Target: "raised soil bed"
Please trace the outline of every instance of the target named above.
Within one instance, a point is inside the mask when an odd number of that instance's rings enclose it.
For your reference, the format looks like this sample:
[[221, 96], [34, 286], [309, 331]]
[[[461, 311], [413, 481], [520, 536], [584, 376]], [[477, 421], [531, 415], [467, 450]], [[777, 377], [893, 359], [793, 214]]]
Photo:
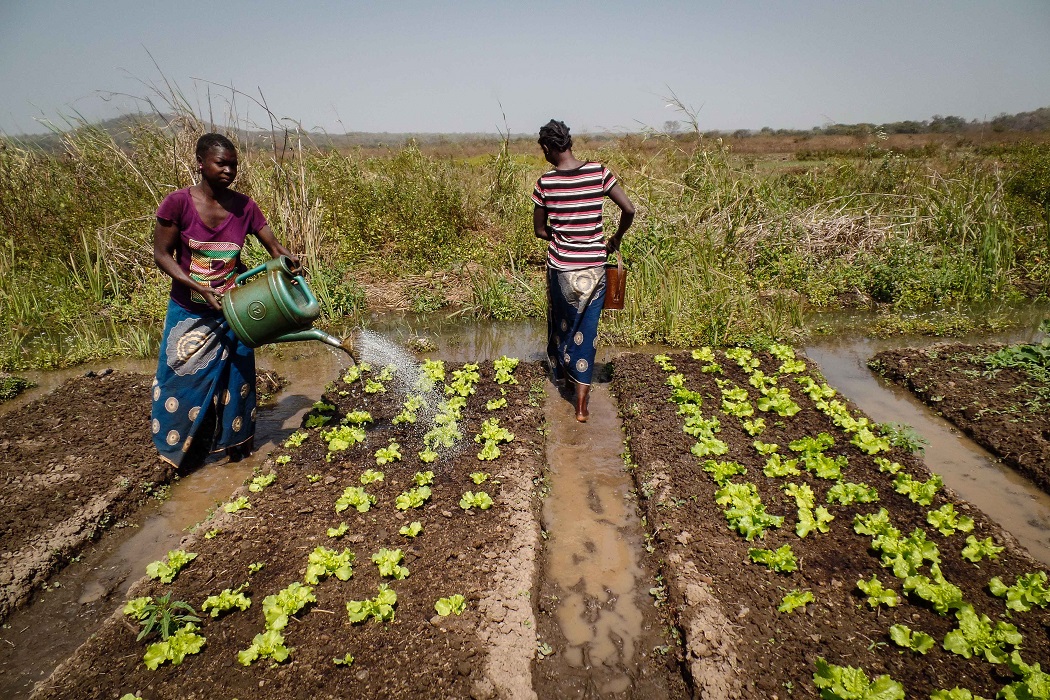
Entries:
[[[259, 473], [276, 475], [276, 481], [256, 492], [244, 487], [231, 498], [246, 497], [251, 507], [231, 513], [221, 509], [182, 541], [182, 549], [198, 555], [167, 585], [146, 577], [132, 586], [130, 597], [166, 595], [200, 609], [206, 597], [244, 585], [252, 607], [213, 618], [202, 614], [198, 632], [208, 640], [200, 652], [151, 671], [142, 663], [147, 642], [136, 642], [137, 627], [119, 611], [33, 694], [33, 698], [118, 698], [136, 692], [144, 698], [383, 698], [527, 696], [532, 691], [531, 666], [537, 644], [531, 598], [539, 538], [536, 491], [544, 463], [541, 432], [543, 375], [537, 366], [522, 364], [513, 375], [517, 383], [497, 385], [489, 362], [462, 412], [459, 426], [463, 439], [431, 465], [419, 461], [427, 421], [421, 409], [416, 424], [392, 424], [407, 395], [396, 390], [400, 377], [390, 381], [386, 393], [365, 393], [366, 381], [336, 382], [304, 421], [307, 437], [300, 447], [285, 446], [275, 450]], [[237, 658], [264, 629], [263, 599], [305, 579], [309, 554], [319, 546], [356, 554], [352, 575], [345, 582], [332, 574], [311, 587], [316, 600], [292, 616], [282, 634], [292, 654], [280, 664], [264, 657], [245, 667]], [[321, 435], [357, 409], [370, 412], [365, 441], [331, 453]], [[373, 599], [383, 583], [397, 594], [393, 620], [351, 623], [346, 602]], [[495, 418], [515, 435], [494, 461], [479, 461], [476, 436], [487, 418]], [[334, 508], [347, 487], [359, 487], [366, 468], [384, 472], [384, 478], [362, 486], [377, 501], [366, 511]], [[433, 470], [432, 494], [420, 508], [396, 509], [396, 497], [414, 487], [415, 473]], [[401, 581], [382, 576], [370, 557], [382, 548], [402, 550], [409, 575]], [[463, 595], [467, 606], [461, 615], [438, 616], [434, 603], [455, 594]], [[465, 492], [483, 490], [495, 501], [491, 508], [466, 510], [459, 505]], [[403, 459], [378, 466], [375, 452], [396, 440]], [[424, 531], [413, 539], [398, 531], [413, 521], [420, 521]], [[469, 474], [488, 471], [489, 480], [477, 486]], [[486, 402], [504, 397], [507, 405], [487, 411]], [[349, 526], [340, 538], [327, 533], [344, 522]], [[353, 663], [336, 665], [350, 653]]]
[[28, 599], [35, 589], [106, 528], [117, 523], [163, 489], [175, 471], [158, 458], [149, 433], [150, 375], [107, 371], [70, 379], [46, 396], [0, 416], [0, 586], [0, 621], [14, 608]]
[[920, 400], [938, 412], [976, 442], [997, 456], [1046, 492], [1050, 494], [1050, 387], [1035, 380], [1022, 370], [1010, 368], [990, 370], [983, 358], [1001, 349], [1003, 345], [978, 345], [948, 344], [919, 349], [902, 349], [880, 352], [869, 362], [870, 366], [891, 381], [909, 390]]
[[[897, 463], [914, 479], [925, 481], [932, 477], [921, 459], [897, 447], [871, 455], [851, 444], [851, 435], [832, 422], [802, 390], [794, 374], [780, 373], [781, 361], [758, 352], [759, 369], [788, 391], [801, 410], [789, 417], [756, 409], [747, 420], [763, 417], [767, 428], [756, 437], [745, 432], [742, 419], [724, 412], [722, 389], [744, 388], [753, 407], [762, 395], [739, 365], [717, 350], [715, 362], [694, 360], [688, 352], [669, 357], [674, 371], [662, 369], [650, 356], [625, 356], [616, 361], [613, 386], [625, 421], [634, 475], [666, 589], [656, 592], [658, 604], [670, 606], [676, 618], [694, 691], [703, 698], [819, 698], [813, 678], [818, 657], [834, 665], [862, 668], [871, 681], [885, 673], [902, 685], [907, 698], [929, 698], [933, 691], [960, 686], [988, 699], [1019, 678], [1004, 664], [962, 656], [943, 649], [944, 637], [958, 627], [954, 609], [939, 615], [927, 601], [904, 591], [903, 580], [881, 564], [871, 536], [854, 532], [854, 517], [887, 509], [891, 524], [905, 536], [920, 528], [937, 547], [943, 577], [961, 591], [963, 600], [992, 621], [1013, 624], [1023, 637], [1019, 652], [1027, 663], [1050, 661], [1050, 610], [1037, 606], [1029, 612], [1011, 612], [989, 589], [990, 578], [998, 577], [1008, 585], [1040, 568], [1001, 528], [942, 486], [929, 506], [919, 505], [895, 490], [895, 477], [877, 468], [875, 456]], [[827, 496], [834, 483], [802, 467], [796, 476], [768, 477], [763, 472], [767, 460], [752, 443], [776, 443], [783, 458], [799, 458], [789, 447], [790, 442], [824, 433], [834, 438], [826, 456], [847, 458], [841, 478], [877, 489], [878, 502], [847, 505], [828, 504]], [[783, 524], [750, 541], [729, 526], [724, 506], [715, 502], [719, 484], [702, 468], [707, 459], [735, 461], [747, 470], [727, 481], [753, 484], [768, 513], [784, 517]], [[720, 430], [714, 435], [728, 447], [724, 455], [698, 458], [689, 452], [698, 439], [683, 432], [684, 420], [667, 381], [680, 374], [686, 388], [702, 395], [701, 416], [720, 419]], [[973, 535], [1005, 547], [996, 559], [973, 564], [960, 556], [968, 534], [941, 535], [927, 520], [928, 512], [949, 504], [974, 521]], [[806, 484], [834, 517], [826, 533], [812, 532], [802, 539], [795, 532], [799, 514], [796, 499], [783, 491], [788, 483]], [[797, 570], [779, 574], [749, 558], [750, 548], [775, 549], [790, 544], [797, 561]], [[900, 648], [891, 641], [889, 629], [897, 623], [933, 636], [934, 646], [924, 655]], [[899, 605], [871, 607], [857, 584], [875, 577], [898, 594]], [[777, 612], [787, 592], [811, 592], [814, 601], [793, 612]], [[924, 559], [915, 573], [932, 577], [931, 562]], [[822, 382], [819, 372], [811, 365], [801, 373]], [[853, 405], [843, 403], [854, 420], [863, 417]], [[714, 363], [721, 373], [701, 371]]]

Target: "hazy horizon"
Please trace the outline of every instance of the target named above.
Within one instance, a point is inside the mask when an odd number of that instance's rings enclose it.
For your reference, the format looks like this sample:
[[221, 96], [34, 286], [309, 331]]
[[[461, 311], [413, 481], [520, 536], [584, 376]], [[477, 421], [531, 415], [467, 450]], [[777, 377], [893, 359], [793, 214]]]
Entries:
[[[268, 0], [211, 4], [190, 0], [176, 6], [118, 0], [79, 4], [43, 1], [0, 5], [0, 131], [11, 134], [45, 132], [41, 119], [56, 121], [76, 114], [93, 122], [148, 108], [143, 99], [170, 80], [200, 114], [225, 124], [229, 114], [268, 128], [266, 113], [251, 101], [264, 99], [275, 114], [329, 132], [461, 134], [533, 133], [551, 117], [564, 120], [577, 132], [635, 131], [684, 117], [666, 104], [672, 91], [697, 113], [702, 130], [806, 129], [832, 123], [886, 123], [951, 115], [973, 120], [1033, 110], [1050, 104], [1050, 3], [1038, 0], [958, 1], [841, 3], [828, 0], [748, 1], [725, 4], [654, 1], [643, 7], [618, 0], [599, 2], [538, 2], [525, 6], [470, 0], [453, 4], [408, 0], [399, 4], [312, 2], [294, 8]], [[251, 96], [232, 95], [231, 86]]]

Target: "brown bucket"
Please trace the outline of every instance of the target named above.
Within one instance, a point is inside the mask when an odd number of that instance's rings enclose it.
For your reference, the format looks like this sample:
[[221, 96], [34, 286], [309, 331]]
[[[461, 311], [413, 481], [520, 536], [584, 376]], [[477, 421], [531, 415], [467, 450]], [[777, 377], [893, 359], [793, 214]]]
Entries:
[[623, 265], [622, 255], [617, 250], [616, 255], [617, 261], [616, 265], [607, 264], [605, 269], [606, 273], [606, 289], [603, 309], [620, 310], [624, 308], [626, 289], [626, 279], [627, 271]]

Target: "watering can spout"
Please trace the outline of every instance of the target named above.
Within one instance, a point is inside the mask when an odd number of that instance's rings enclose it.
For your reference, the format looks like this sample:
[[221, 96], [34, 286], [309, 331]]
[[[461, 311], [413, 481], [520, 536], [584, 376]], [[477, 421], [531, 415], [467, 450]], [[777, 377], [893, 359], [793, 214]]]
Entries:
[[352, 336], [342, 339], [316, 328], [307, 329], [285, 334], [271, 340], [276, 343], [316, 340], [346, 352], [357, 365], [360, 360]]

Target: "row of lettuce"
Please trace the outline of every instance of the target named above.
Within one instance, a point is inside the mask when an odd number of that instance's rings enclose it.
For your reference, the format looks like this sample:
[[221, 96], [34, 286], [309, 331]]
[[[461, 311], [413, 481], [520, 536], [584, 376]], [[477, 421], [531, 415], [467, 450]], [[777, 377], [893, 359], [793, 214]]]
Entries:
[[[768, 351], [780, 364], [776, 373], [764, 374], [759, 359], [747, 348], [730, 348], [723, 354], [748, 376], [748, 389], [720, 376], [724, 371], [711, 347], [691, 351], [703, 374], [711, 374], [722, 396], [718, 410], [704, 412], [701, 393], [687, 386], [686, 378], [667, 355], [656, 355], [655, 362], [666, 372], [671, 402], [676, 404], [684, 432], [696, 440], [690, 450], [716, 484], [715, 498], [731, 528], [750, 541], [763, 538], [768, 530], [784, 526], [785, 516], [768, 513], [755, 482], [732, 479], [746, 475], [748, 468], [736, 461], [723, 459], [730, 447], [718, 437], [722, 420], [739, 420], [742, 429], [755, 439], [752, 444], [766, 478], [786, 480], [779, 486], [796, 504], [795, 534], [800, 538], [829, 531], [835, 516], [828, 507], [879, 502], [876, 488], [844, 479], [848, 457], [827, 455], [836, 438], [826, 431], [791, 441], [786, 447], [761, 440], [767, 420], [789, 420], [801, 410], [788, 387], [794, 383], [858, 450], [872, 457], [880, 472], [893, 475], [893, 488], [919, 506], [929, 507], [943, 482], [937, 474], [926, 480], [916, 479], [899, 463], [884, 457], [894, 446], [915, 447], [914, 437], [898, 426], [876, 425], [865, 417], [854, 417], [832, 388], [805, 374], [806, 366], [788, 346], [774, 344]], [[943, 649], [968, 659], [976, 656], [994, 664], [1006, 664], [1019, 680], [1003, 687], [996, 697], [1007, 700], [1050, 699], [1050, 674], [1022, 657], [1023, 638], [1014, 624], [979, 614], [941, 571], [941, 551], [921, 527], [906, 535], [894, 526], [886, 507], [874, 512], [854, 516], [853, 531], [870, 539], [870, 549], [878, 554], [880, 564], [899, 580], [903, 595], [876, 575], [855, 582], [870, 608], [896, 607], [904, 594], [944, 616], [953, 615], [957, 625], [942, 639]], [[866, 698], [905, 698], [905, 688], [886, 674], [870, 680], [863, 669], [832, 664], [818, 657], [813, 679], [823, 698], [848, 700]], [[1004, 599], [1007, 614], [1021, 614], [1050, 605], [1050, 589], [1045, 571], [1034, 571], [1009, 584], [993, 576], [988, 583], [989, 592]], [[947, 503], [926, 513], [926, 521], [943, 536], [972, 532], [975, 522]], [[799, 562], [789, 543], [775, 549], [749, 548], [750, 560], [780, 574], [798, 570]], [[897, 623], [886, 631], [895, 645], [923, 655], [938, 641], [925, 632]], [[975, 564], [987, 557], [996, 558], [1003, 549], [989, 537], [981, 540], [969, 533], [961, 556]], [[788, 615], [814, 601], [813, 591], [795, 589], [785, 594], [777, 610]], [[823, 505], [808, 484], [789, 481], [804, 472], [831, 482]], [[932, 692], [931, 700], [974, 700], [980, 697], [958, 686]]]

